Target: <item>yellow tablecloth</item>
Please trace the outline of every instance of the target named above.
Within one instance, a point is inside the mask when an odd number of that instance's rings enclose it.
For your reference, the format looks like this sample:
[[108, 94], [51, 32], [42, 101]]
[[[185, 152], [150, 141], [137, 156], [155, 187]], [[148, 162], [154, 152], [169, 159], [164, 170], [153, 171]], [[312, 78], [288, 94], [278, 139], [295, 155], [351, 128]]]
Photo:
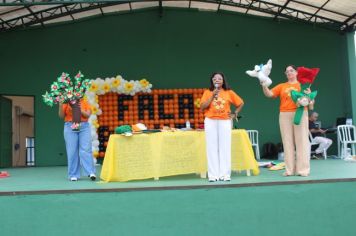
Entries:
[[[201, 131], [178, 131], [176, 132], [163, 132], [147, 134], [139, 134], [128, 137], [115, 134], [110, 136], [101, 173], [101, 178], [105, 181], [126, 181], [177, 175], [196, 173], [207, 173], [207, 164], [205, 140], [205, 132]], [[232, 170], [240, 171], [247, 170], [252, 170], [253, 175], [259, 175], [258, 165], [255, 159], [251, 144], [246, 131], [244, 130], [232, 130]]]

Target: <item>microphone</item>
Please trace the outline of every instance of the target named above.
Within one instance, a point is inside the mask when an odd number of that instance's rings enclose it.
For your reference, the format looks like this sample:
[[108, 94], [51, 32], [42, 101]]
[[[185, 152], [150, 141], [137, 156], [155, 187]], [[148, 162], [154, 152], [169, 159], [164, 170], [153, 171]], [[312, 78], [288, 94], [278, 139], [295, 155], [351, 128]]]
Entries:
[[[215, 83], [214, 85], [216, 89], [219, 89], [219, 84]], [[218, 96], [218, 94], [215, 94], [215, 98], [219, 97]]]

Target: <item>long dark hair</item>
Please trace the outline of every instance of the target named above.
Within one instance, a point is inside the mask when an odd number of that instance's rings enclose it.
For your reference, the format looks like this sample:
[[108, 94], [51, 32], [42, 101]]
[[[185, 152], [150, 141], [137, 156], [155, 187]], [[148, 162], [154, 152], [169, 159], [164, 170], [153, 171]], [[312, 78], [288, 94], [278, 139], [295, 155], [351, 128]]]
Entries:
[[222, 72], [216, 72], [212, 73], [212, 74], [210, 78], [210, 85], [209, 90], [212, 91], [215, 89], [215, 86], [212, 80], [213, 77], [217, 74], [221, 75], [223, 79], [223, 81], [222, 88], [226, 90], [231, 90], [231, 88], [228, 84], [224, 75]]

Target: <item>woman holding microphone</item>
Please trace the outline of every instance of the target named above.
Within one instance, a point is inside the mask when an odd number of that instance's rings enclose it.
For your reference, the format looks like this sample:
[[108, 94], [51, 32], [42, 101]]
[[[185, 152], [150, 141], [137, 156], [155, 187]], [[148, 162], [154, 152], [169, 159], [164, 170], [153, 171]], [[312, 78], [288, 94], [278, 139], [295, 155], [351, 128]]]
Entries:
[[[209, 182], [214, 182], [219, 180], [224, 181], [231, 181], [231, 119], [237, 117], [244, 104], [243, 100], [228, 86], [224, 74], [220, 72], [214, 72], [210, 79], [210, 85], [209, 89], [205, 90], [201, 99], [201, 109], [204, 113], [205, 118], [204, 123], [206, 138], [206, 145], [208, 164], [208, 174]], [[235, 111], [231, 114], [230, 105], [232, 104], [236, 107]]]

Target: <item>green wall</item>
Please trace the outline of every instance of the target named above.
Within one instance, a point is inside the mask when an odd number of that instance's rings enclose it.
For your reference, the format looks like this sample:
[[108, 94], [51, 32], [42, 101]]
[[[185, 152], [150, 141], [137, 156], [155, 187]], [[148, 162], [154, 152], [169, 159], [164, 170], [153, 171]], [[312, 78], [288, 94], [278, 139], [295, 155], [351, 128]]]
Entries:
[[210, 73], [217, 70], [225, 73], [231, 86], [246, 102], [242, 113], [244, 117], [238, 125], [242, 128], [260, 130], [260, 145], [267, 141], [280, 142], [278, 119], [278, 109], [279, 101], [265, 98], [256, 79], [248, 77], [244, 72], [272, 57], [273, 65], [271, 77], [275, 84], [285, 81], [284, 69], [287, 64], [301, 65], [322, 68], [313, 88], [319, 90], [316, 108], [319, 112], [324, 125], [332, 125], [336, 117], [350, 115], [350, 92], [345, 86], [348, 82], [346, 36], [332, 31], [298, 23], [288, 22], [279, 22], [267, 19], [222, 12], [217, 13], [186, 10], [164, 9], [163, 18], [159, 17], [158, 10], [154, 9], [134, 13], [94, 18], [79, 22], [48, 27], [0, 34], [0, 94], [27, 95], [35, 95], [35, 116], [36, 160], [37, 166], [62, 165], [66, 163], [61, 121], [57, 116], [57, 109], [45, 106], [41, 100], [41, 96], [55, 78], [63, 71], [73, 74], [80, 70], [89, 78], [112, 76], [120, 74], [126, 79], [138, 79], [145, 77], [153, 84], [154, 88], [199, 88], [208, 86]]
[[355, 45], [355, 41], [354, 36], [355, 32], [352, 32], [347, 35], [348, 62], [349, 70], [349, 75], [350, 81], [349, 79], [350, 84], [351, 104], [352, 112], [353, 122], [355, 125], [356, 113], [356, 58]]

